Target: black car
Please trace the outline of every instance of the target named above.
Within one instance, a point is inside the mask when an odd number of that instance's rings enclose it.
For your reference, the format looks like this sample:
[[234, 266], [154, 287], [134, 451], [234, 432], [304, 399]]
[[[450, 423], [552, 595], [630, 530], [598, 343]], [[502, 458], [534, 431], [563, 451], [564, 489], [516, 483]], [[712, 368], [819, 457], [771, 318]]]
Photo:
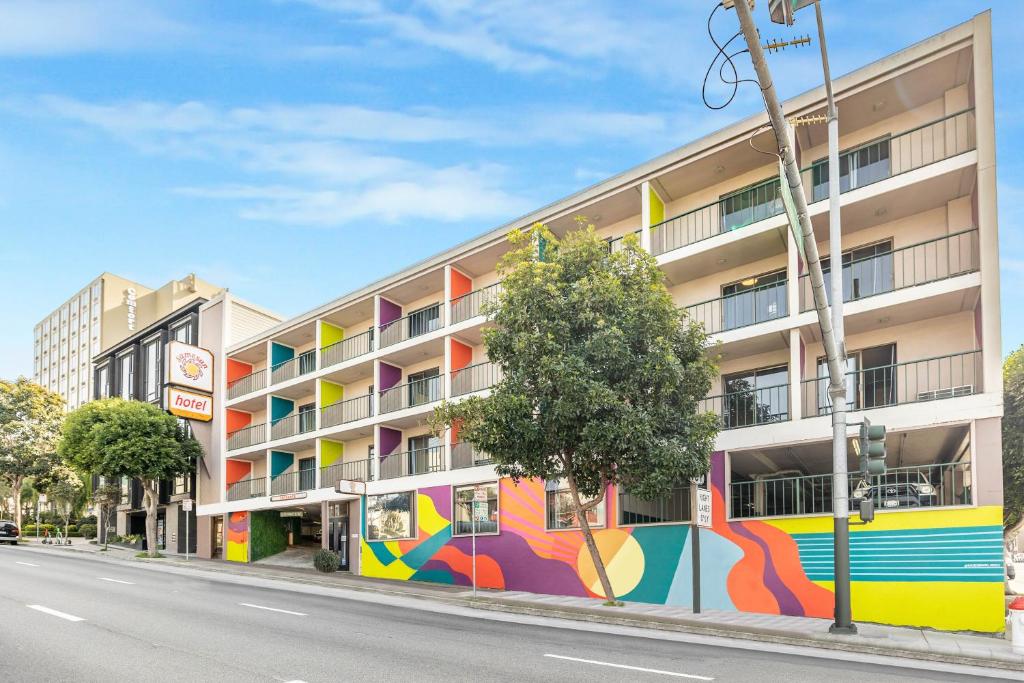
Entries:
[[0, 520], [0, 543], [9, 543], [16, 546], [20, 537], [20, 531], [14, 522], [6, 520]]

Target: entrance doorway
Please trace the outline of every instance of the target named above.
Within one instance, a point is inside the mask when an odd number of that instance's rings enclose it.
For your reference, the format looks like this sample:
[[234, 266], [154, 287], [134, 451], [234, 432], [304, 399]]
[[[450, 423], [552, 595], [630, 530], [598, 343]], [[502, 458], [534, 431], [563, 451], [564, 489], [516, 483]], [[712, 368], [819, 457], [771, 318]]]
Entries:
[[212, 554], [214, 558], [220, 558], [223, 554], [223, 540], [224, 518], [223, 516], [215, 516], [213, 519], [212, 529], [213, 539], [213, 550]]
[[329, 532], [329, 549], [337, 553], [339, 557], [339, 569], [347, 571], [350, 569], [349, 536], [349, 529], [348, 502], [329, 503], [328, 508]]

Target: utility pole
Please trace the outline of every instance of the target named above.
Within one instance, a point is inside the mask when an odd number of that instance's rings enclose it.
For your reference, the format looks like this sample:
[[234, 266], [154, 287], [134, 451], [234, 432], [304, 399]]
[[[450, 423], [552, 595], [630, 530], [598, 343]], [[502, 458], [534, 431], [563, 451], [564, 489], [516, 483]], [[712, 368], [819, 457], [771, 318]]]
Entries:
[[850, 594], [848, 475], [846, 448], [846, 395], [845, 374], [846, 366], [842, 314], [842, 268], [839, 211], [838, 121], [832, 93], [820, 9], [815, 1], [828, 99], [830, 227], [830, 271], [832, 282], [832, 305], [830, 310], [817, 246], [807, 208], [807, 201], [786, 118], [768, 68], [758, 32], [746, 0], [738, 0], [734, 5], [760, 86], [769, 118], [780, 148], [785, 174], [784, 182], [788, 182], [798, 216], [814, 303], [827, 359], [830, 380], [829, 393], [832, 400], [833, 447], [833, 490], [835, 618], [829, 632], [844, 634], [856, 634], [856, 627], [852, 622]]

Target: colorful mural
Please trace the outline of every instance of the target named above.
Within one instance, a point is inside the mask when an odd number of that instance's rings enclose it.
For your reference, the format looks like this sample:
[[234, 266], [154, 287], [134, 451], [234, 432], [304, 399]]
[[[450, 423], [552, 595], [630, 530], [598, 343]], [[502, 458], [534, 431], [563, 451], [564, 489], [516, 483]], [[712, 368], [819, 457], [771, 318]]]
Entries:
[[249, 561], [249, 512], [235, 512], [228, 515], [227, 526], [225, 537], [225, 560], [244, 563]]
[[[855, 527], [851, 537], [855, 620], [987, 632], [1003, 630], [1000, 508], [984, 508], [882, 513], [871, 526]], [[830, 516], [729, 522], [725, 519], [724, 454], [714, 456], [711, 483], [714, 502], [713, 527], [701, 531], [701, 597], [704, 608], [831, 618], [833, 607]], [[545, 531], [544, 487], [540, 481], [500, 481], [500, 534], [477, 537], [478, 582], [483, 587], [577, 596], [603, 597], [594, 566], [578, 531]], [[617, 595], [625, 600], [685, 606], [692, 604], [692, 572], [689, 525], [616, 526], [615, 496], [609, 497], [607, 526], [594, 534]], [[367, 576], [469, 585], [471, 573], [470, 537], [452, 537], [452, 493], [450, 485], [418, 490], [416, 539], [372, 543], [362, 539], [362, 573]]]

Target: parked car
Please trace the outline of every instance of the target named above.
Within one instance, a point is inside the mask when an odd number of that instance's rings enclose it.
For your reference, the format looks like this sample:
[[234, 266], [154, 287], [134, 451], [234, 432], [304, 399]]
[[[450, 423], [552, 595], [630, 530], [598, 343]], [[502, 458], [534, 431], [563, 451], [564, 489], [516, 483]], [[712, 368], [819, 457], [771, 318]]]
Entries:
[[879, 507], [886, 509], [916, 507], [923, 507], [935, 505], [937, 500], [937, 493], [935, 488], [921, 471], [907, 474], [903, 473], [898, 480], [893, 481], [891, 477], [882, 476], [882, 480], [870, 485], [864, 478], [859, 481], [853, 491], [850, 499], [851, 509], [858, 509], [862, 499], [870, 497], [874, 499]]
[[6, 520], [0, 520], [0, 543], [9, 543], [16, 546], [20, 538], [20, 531], [16, 524], [12, 521]]

